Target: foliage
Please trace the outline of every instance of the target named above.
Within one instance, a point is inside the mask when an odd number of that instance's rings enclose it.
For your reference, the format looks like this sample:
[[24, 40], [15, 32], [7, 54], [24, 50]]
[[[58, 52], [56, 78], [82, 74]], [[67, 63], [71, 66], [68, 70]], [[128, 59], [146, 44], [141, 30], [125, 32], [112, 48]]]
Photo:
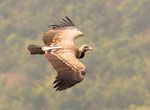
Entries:
[[[0, 45], [1, 43], [0, 49], [1, 53], [0, 60], [0, 110], [25, 110], [29, 109], [34, 110], [109, 110], [146, 110], [150, 109], [150, 84], [149, 82], [150, 76], [150, 14], [148, 14], [150, 9], [150, 0], [113, 0], [109, 1], [103, 0], [84, 0], [80, 1], [74, 0], [57, 0], [53, 1], [41, 0], [1, 0], [0, 3]], [[82, 44], [88, 44], [94, 48], [93, 52], [88, 52], [82, 61], [88, 66], [88, 72], [83, 82], [74, 87], [63, 92], [55, 92], [52, 84], [56, 75], [55, 71], [46, 59], [40, 55], [34, 56], [29, 55], [27, 48], [28, 44], [34, 44], [43, 45], [42, 38], [43, 33], [49, 30], [48, 25], [57, 22], [58, 20], [66, 15], [72, 19], [76, 25], [84, 34], [84, 38], [81, 38], [75, 42], [78, 46]]]

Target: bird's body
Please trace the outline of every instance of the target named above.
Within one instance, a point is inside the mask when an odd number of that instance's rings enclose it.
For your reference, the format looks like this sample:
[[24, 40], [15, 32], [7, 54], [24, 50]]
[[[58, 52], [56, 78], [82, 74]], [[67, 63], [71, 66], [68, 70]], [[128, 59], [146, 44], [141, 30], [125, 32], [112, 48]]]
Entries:
[[34, 45], [29, 45], [28, 50], [29, 50], [31, 54], [44, 54], [45, 56], [52, 65], [57, 72], [58, 74], [55, 81], [54, 82], [55, 86], [53, 87], [60, 91], [69, 88], [82, 81], [87, 70], [86, 66], [80, 62], [77, 58], [83, 58], [85, 54], [85, 52], [92, 49], [92, 48], [87, 45], [84, 45], [79, 48], [77, 48], [74, 44], [74, 39], [78, 37], [83, 36], [83, 33], [77, 30], [77, 29], [71, 20], [67, 17], [65, 18], [67, 19], [61, 19], [64, 21], [59, 25], [51, 25], [52, 27], [52, 29], [47, 32], [44, 33], [43, 37], [43, 41], [45, 45], [46, 46], [42, 47]]

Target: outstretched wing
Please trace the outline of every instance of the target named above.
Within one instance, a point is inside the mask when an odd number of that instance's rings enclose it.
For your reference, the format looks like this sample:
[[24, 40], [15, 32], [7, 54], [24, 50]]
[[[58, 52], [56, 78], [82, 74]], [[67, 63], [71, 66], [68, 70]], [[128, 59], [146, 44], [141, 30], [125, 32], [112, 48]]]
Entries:
[[[56, 46], [60, 45], [58, 46], [63, 45], [74, 45], [73, 40], [77, 37], [82, 35], [79, 35], [82, 34], [79, 30], [78, 32], [77, 29], [71, 20], [67, 17], [65, 18], [67, 19], [62, 19], [62, 21], [60, 21], [60, 24], [52, 25], [51, 24], [52, 29], [51, 29], [47, 32], [44, 33], [43, 37], [43, 41], [46, 46]], [[80, 32], [80, 34], [79, 33]]]
[[76, 59], [74, 52], [74, 50], [68, 49], [62, 49], [55, 51], [56, 50], [51, 50], [53, 51], [49, 54], [45, 54], [45, 56], [53, 66], [54, 68], [57, 72], [58, 73], [55, 81], [54, 82], [55, 86], [53, 87], [56, 88], [56, 92], [58, 89], [59, 91], [64, 90], [73, 86], [78, 83], [82, 81], [86, 72], [86, 66]]

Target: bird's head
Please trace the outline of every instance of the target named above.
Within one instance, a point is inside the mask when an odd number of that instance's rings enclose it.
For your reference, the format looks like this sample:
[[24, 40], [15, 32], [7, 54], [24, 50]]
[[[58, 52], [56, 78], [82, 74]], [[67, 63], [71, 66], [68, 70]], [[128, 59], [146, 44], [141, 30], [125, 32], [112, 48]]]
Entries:
[[93, 48], [85, 44], [86, 45], [82, 45], [80, 48], [81, 51], [85, 52], [91, 50], [93, 50]]

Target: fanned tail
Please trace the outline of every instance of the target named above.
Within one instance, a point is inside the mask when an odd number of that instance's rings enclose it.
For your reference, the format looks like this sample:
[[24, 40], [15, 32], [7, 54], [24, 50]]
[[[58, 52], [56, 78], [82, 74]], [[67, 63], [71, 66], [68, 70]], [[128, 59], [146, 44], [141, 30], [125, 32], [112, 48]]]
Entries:
[[28, 49], [30, 52], [30, 54], [34, 55], [37, 54], [45, 54], [45, 52], [43, 51], [41, 46], [34, 45], [30, 45], [29, 44]]

